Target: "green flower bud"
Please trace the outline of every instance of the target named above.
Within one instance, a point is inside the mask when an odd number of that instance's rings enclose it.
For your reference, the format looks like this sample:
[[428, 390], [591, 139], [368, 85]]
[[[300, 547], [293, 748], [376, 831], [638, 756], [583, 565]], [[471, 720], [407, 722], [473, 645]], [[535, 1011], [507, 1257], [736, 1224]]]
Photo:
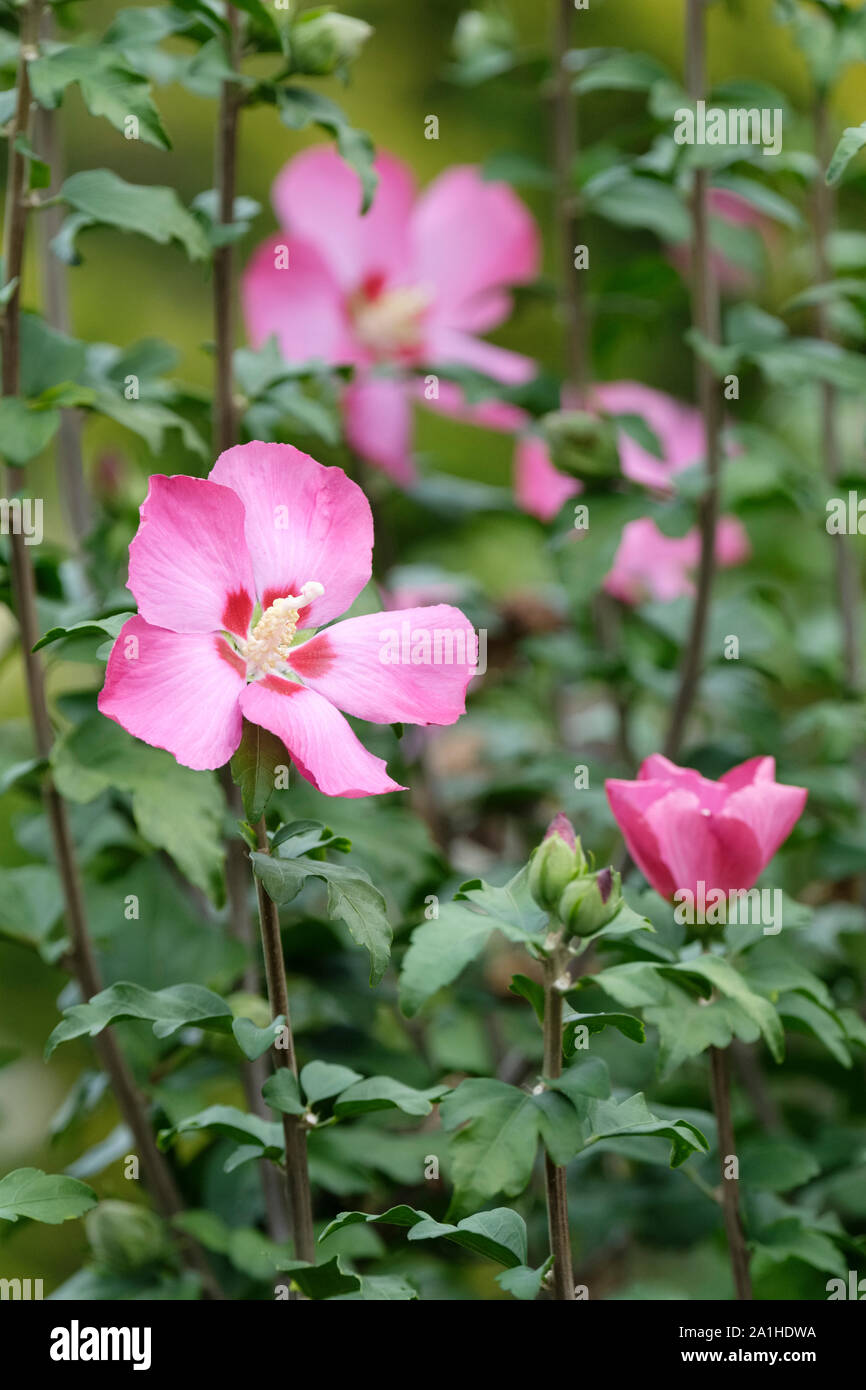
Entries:
[[546, 414], [541, 421], [541, 427], [554, 464], [562, 471], [581, 478], [603, 479], [617, 476], [620, 471], [615, 432], [610, 423], [586, 412], [574, 410], [562, 410]]
[[567, 885], [561, 895], [557, 909], [558, 916], [567, 931], [580, 936], [588, 936], [598, 931], [615, 916], [622, 903], [621, 875], [610, 867], [574, 880]]
[[163, 1220], [149, 1209], [119, 1200], [104, 1200], [86, 1214], [85, 1221], [86, 1235], [96, 1260], [119, 1274], [130, 1274], [147, 1267], [164, 1262], [172, 1253], [171, 1243]]
[[362, 20], [339, 13], [317, 12], [305, 19], [302, 14], [292, 28], [290, 36], [290, 52], [295, 71], [303, 74], [323, 76], [332, 74], [339, 68], [357, 58], [363, 45], [373, 32], [372, 26]]
[[542, 842], [532, 854], [529, 870], [529, 889], [536, 903], [545, 910], [554, 911], [559, 898], [568, 883], [577, 875], [586, 871], [586, 863], [580, 844], [570, 823], [563, 814], [559, 814], [552, 821]]

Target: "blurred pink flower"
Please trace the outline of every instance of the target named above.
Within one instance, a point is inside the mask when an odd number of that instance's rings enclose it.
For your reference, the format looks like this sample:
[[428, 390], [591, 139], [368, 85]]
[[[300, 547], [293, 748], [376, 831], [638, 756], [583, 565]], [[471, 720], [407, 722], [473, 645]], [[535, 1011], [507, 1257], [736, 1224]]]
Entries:
[[[734, 191], [722, 188], [710, 188], [708, 199], [710, 216], [736, 227], [751, 227], [767, 240], [771, 237], [771, 225], [768, 220], [750, 201]], [[754, 278], [746, 268], [733, 262], [720, 251], [713, 249], [710, 259], [713, 274], [720, 290], [739, 291], [749, 288]], [[668, 258], [684, 278], [688, 277], [690, 270], [691, 252], [690, 243], [682, 243], [668, 249]]]
[[633, 415], [642, 418], [657, 439], [661, 454], [660, 458], [644, 447], [622, 427], [618, 431], [618, 446], [621, 468], [624, 475], [634, 482], [662, 492], [672, 492], [674, 476], [701, 461], [705, 450], [705, 436], [702, 418], [698, 409], [664, 393], [634, 381], [625, 380], [595, 385], [590, 391], [591, 404], [610, 415], [619, 416]]
[[[694, 592], [691, 574], [697, 569], [700, 553], [700, 532], [696, 527], [681, 538], [666, 536], [651, 518], [643, 517], [625, 524], [612, 569], [604, 580], [604, 589], [622, 602], [632, 605], [651, 599], [666, 602]], [[748, 558], [750, 550], [747, 534], [737, 517], [721, 517], [717, 525], [715, 550], [717, 563], [723, 567], [737, 566]]]
[[[141, 525], [130, 547], [129, 582], [140, 612], [125, 623], [112, 650], [98, 708], [137, 738], [168, 751], [183, 765], [208, 770], [225, 764], [240, 744], [243, 717], [281, 738], [302, 776], [327, 795], [355, 797], [402, 789], [387, 774], [385, 762], [366, 751], [340, 711], [376, 723], [451, 724], [464, 712], [466, 688], [473, 675], [476, 645], [472, 628], [459, 609], [443, 605], [367, 615], [337, 622], [295, 646], [296, 633], [326, 625], [349, 607], [370, 578], [373, 530], [370, 507], [361, 489], [338, 468], [327, 468], [291, 446], [254, 442], [222, 452], [208, 478], [154, 475], [141, 510]], [[442, 658], [448, 633], [457, 659]]]
[[[637, 382], [627, 380], [594, 385], [589, 392], [588, 408], [617, 416], [633, 415], [642, 418], [658, 441], [661, 456], [657, 457], [621, 426], [617, 431], [617, 440], [621, 470], [630, 480], [662, 493], [672, 492], [676, 475], [702, 460], [704, 452], [704, 431], [700, 411], [666, 394]], [[566, 499], [581, 492], [581, 484], [577, 479], [559, 472], [550, 458], [546, 443], [537, 436], [525, 435], [518, 440], [515, 452], [514, 483], [516, 500], [523, 510], [545, 522], [553, 519]], [[563, 400], [563, 409], [574, 408], [575, 403]]]
[[[589, 406], [615, 416], [635, 415], [644, 420], [658, 441], [661, 458], [650, 452], [621, 426], [617, 436], [620, 464], [624, 476], [663, 495], [673, 493], [675, 476], [703, 459], [705, 435], [699, 410], [638, 382], [622, 381], [594, 385], [589, 394]], [[694, 592], [690, 574], [698, 565], [701, 539], [697, 527], [681, 538], [666, 537], [650, 518], [640, 518], [625, 525], [612, 569], [604, 581], [604, 588], [625, 603], [636, 604], [648, 598], [666, 601]], [[546, 523], [554, 519], [567, 499], [583, 492], [581, 480], [560, 472], [553, 464], [546, 443], [535, 434], [519, 437], [515, 448], [514, 487], [516, 501], [523, 510]], [[717, 525], [716, 560], [721, 567], [743, 564], [750, 552], [747, 534], [737, 518], [723, 516]]]
[[[282, 230], [257, 250], [243, 276], [242, 297], [249, 337], [256, 347], [275, 334], [283, 356], [291, 363], [320, 358], [333, 365], [353, 365], [356, 375], [342, 396], [347, 438], [356, 451], [404, 485], [415, 476], [411, 456], [412, 400], [427, 397], [407, 369], [423, 364], [468, 366], [508, 385], [530, 380], [536, 369], [530, 360], [478, 338], [502, 322], [510, 311], [509, 287], [534, 277], [539, 263], [539, 237], [531, 214], [505, 183], [485, 181], [473, 166], [457, 166], [445, 171], [418, 197], [410, 169], [391, 155], [380, 153], [375, 163], [379, 182], [371, 210], [362, 217], [360, 179], [333, 150], [316, 147], [299, 154], [284, 167], [273, 186], [273, 202]], [[467, 407], [454, 383], [441, 382], [439, 397], [427, 403], [498, 428], [513, 428], [521, 415], [508, 406]], [[278, 268], [280, 246], [287, 252], [288, 267]], [[388, 375], [373, 372], [382, 366], [392, 369]]]
[[582, 492], [582, 483], [576, 478], [560, 472], [552, 463], [546, 443], [539, 436], [525, 435], [517, 439], [515, 452], [514, 473], [514, 486], [516, 501], [522, 510], [544, 522], [548, 522], [554, 519], [567, 499]]
[[707, 890], [748, 890], [790, 833], [802, 813], [808, 793], [804, 788], [776, 783], [774, 758], [757, 756], [725, 773], [719, 781], [708, 780], [692, 769], [679, 767], [658, 753], [643, 761], [635, 781], [608, 779], [606, 785], [608, 799], [631, 855], [653, 888], [667, 900], [683, 889], [697, 895], [697, 886], [702, 880]]

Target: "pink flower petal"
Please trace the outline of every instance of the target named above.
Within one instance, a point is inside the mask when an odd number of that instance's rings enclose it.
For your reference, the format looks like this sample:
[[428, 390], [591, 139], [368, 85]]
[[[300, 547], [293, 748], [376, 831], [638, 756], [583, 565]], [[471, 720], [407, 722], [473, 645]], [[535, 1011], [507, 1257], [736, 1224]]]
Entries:
[[[270, 336], [275, 336], [282, 355], [288, 362], [305, 362], [317, 358], [334, 365], [353, 364], [359, 355], [352, 339], [341, 289], [329, 265], [314, 245], [296, 238], [277, 235], [257, 248], [244, 272], [241, 287], [243, 311], [249, 338], [254, 347], [261, 347]], [[288, 260], [285, 266], [277, 259], [278, 252]]]
[[104, 686], [98, 698], [98, 709], [135, 737], [171, 753], [181, 764], [198, 770], [219, 768], [230, 759], [240, 742], [243, 727], [239, 700], [245, 687], [244, 666], [223, 637], [213, 633], [177, 633], [152, 625], [136, 615], [125, 623], [111, 651]]
[[[665, 603], [694, 592], [692, 574], [699, 565], [701, 542], [699, 530], [694, 528], [682, 537], [667, 537], [651, 518], [643, 517], [626, 523], [612, 567], [604, 582], [604, 589], [624, 603], [637, 604], [649, 599]], [[749, 556], [749, 545], [746, 533], [736, 518], [721, 518], [716, 530], [716, 560], [720, 567], [730, 567], [740, 563]]]
[[358, 455], [379, 467], [398, 484], [405, 487], [412, 483], [417, 475], [411, 453], [412, 427], [411, 389], [408, 382], [396, 377], [358, 375], [346, 388], [342, 398], [347, 442]]
[[691, 792], [697, 797], [700, 808], [719, 812], [725, 807], [727, 800], [727, 792], [719, 783], [704, 777], [694, 769], [677, 765], [662, 754], [654, 754], [645, 759], [638, 771], [638, 780], [666, 784], [666, 789], [677, 788]]
[[663, 856], [656, 833], [646, 816], [655, 802], [666, 795], [668, 787], [654, 783], [643, 783], [617, 779], [607, 779], [605, 786], [610, 806], [622, 832], [631, 856], [652, 887], [664, 898], [672, 898], [676, 884]]
[[720, 781], [732, 790], [751, 785], [756, 782], [775, 782], [775, 759], [767, 756], [756, 756], [732, 768], [721, 777]]
[[648, 599], [666, 603], [694, 591], [689, 573], [692, 559], [690, 539], [665, 536], [651, 518], [643, 517], [626, 523], [614, 559], [613, 567], [604, 580], [604, 589], [625, 604], [638, 604]]
[[319, 146], [298, 154], [285, 166], [275, 181], [272, 197], [280, 225], [318, 247], [345, 292], [356, 289], [365, 279], [381, 275], [388, 283], [404, 283], [409, 259], [409, 223], [415, 188], [411, 169], [391, 155], [379, 152], [375, 161], [378, 183], [371, 208], [365, 215], [361, 215], [362, 191], [359, 177], [333, 149]]
[[620, 462], [623, 473], [633, 481], [660, 490], [670, 490], [672, 476], [701, 460], [705, 452], [705, 436], [700, 411], [665, 394], [633, 381], [607, 382], [592, 388], [592, 398], [595, 404], [611, 415], [636, 415], [642, 418], [656, 436], [662, 453], [661, 459], [651, 453], [622, 429], [619, 433]]
[[464, 713], [466, 688], [476, 672], [477, 642], [472, 626], [459, 610], [446, 604], [366, 615], [337, 623], [291, 651], [291, 666], [308, 686], [351, 715], [376, 723], [452, 724]]
[[676, 789], [652, 803], [646, 814], [647, 823], [654, 835], [662, 857], [677, 890], [686, 889], [696, 894], [698, 881], [703, 881], [708, 891], [718, 889], [726, 891], [751, 888], [764, 866], [762, 851], [754, 832], [745, 822], [727, 813], [716, 815], [701, 807], [699, 798], [689, 791]]
[[741, 522], [736, 517], [724, 516], [719, 519], [716, 529], [715, 546], [716, 560], [720, 567], [725, 568], [734, 567], [746, 562], [751, 554], [751, 549], [747, 533]]
[[272, 676], [246, 686], [240, 700], [245, 718], [265, 728], [282, 740], [302, 776], [325, 795], [355, 798], [405, 789], [388, 777], [385, 762], [369, 753], [358, 740], [347, 722], [335, 707], [315, 691]]
[[438, 393], [435, 398], [427, 399], [425, 382], [421, 381], [414, 384], [413, 396], [421, 403], [445, 415], [479, 427], [507, 433], [516, 433], [527, 425], [530, 418], [525, 410], [509, 402], [492, 398], [471, 403], [467, 399], [465, 393], [457, 383], [440, 377], [437, 387]]
[[563, 812], [559, 812], [553, 818], [549, 824], [544, 836], [545, 841], [554, 835], [559, 836], [571, 850], [575, 850], [577, 843], [577, 839], [573, 824]]
[[428, 335], [427, 349], [432, 360], [447, 365], [465, 366], [484, 374], [507, 385], [521, 385], [533, 379], [537, 372], [536, 364], [527, 357], [447, 327], [432, 328]]
[[542, 440], [535, 436], [526, 436], [518, 440], [514, 461], [515, 475], [514, 486], [517, 503], [526, 512], [545, 522], [549, 522], [556, 516], [567, 499], [580, 493], [583, 488], [579, 480], [559, 472], [550, 459], [548, 448]]
[[[417, 202], [411, 219], [417, 281], [437, 289], [436, 316], [454, 328], [474, 332], [494, 326], [489, 296], [504, 287], [534, 278], [539, 262], [539, 239], [535, 222], [526, 207], [505, 183], [484, 181], [475, 167], [459, 166], [447, 170], [428, 187]], [[494, 302], [496, 315], [503, 316], [507, 305], [500, 294]]]
[[291, 445], [254, 442], [231, 448], [219, 456], [209, 478], [232, 489], [243, 504], [246, 540], [252, 558], [258, 596], [266, 609], [276, 597], [299, 593], [306, 582], [317, 581], [326, 591], [301, 612], [300, 627], [319, 626], [346, 611], [370, 578], [374, 526], [368, 501], [359, 487], [338, 467], [327, 468]]
[[722, 818], [730, 817], [747, 824], [759, 843], [764, 863], [768, 863], [780, 846], [788, 837], [803, 811], [808, 794], [806, 789], [764, 780], [734, 789], [728, 799]]
[[152, 624], [179, 632], [208, 632], [226, 630], [245, 636], [254, 605], [255, 588], [252, 565], [244, 538], [244, 508], [233, 492], [210, 481], [184, 476], [167, 477], [156, 473], [150, 479], [148, 493], [140, 510], [141, 523], [129, 551], [129, 587], [135, 597], [142, 617]]

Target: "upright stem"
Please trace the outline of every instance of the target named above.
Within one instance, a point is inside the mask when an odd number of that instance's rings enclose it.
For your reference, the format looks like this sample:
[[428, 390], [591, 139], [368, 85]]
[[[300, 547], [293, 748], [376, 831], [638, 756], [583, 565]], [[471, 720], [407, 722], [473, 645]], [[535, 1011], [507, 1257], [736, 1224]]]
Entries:
[[578, 223], [576, 209], [576, 195], [573, 184], [575, 159], [577, 152], [577, 111], [572, 89], [572, 77], [566, 64], [570, 43], [571, 22], [574, 14], [573, 0], [555, 0], [556, 6], [553, 46], [555, 68], [553, 102], [554, 157], [556, 181], [556, 217], [561, 263], [561, 302], [565, 328], [567, 380], [577, 400], [581, 399], [587, 376], [587, 330], [582, 275], [574, 266], [575, 247], [578, 243]]
[[[859, 621], [861, 597], [859, 573], [849, 536], [839, 533], [831, 537], [835, 562], [837, 591], [841, 625], [845, 678], [850, 689], [856, 693], [863, 689], [863, 678], [859, 633]], [[841, 455], [836, 420], [837, 390], [830, 382], [823, 382], [820, 387], [824, 467], [829, 484], [836, 488], [841, 472]], [[816, 247], [816, 263], [819, 282], [824, 284], [831, 278], [826, 244], [834, 221], [834, 193], [820, 173], [815, 186], [814, 209], [814, 227]], [[825, 93], [821, 93], [816, 100], [814, 118], [816, 151], [821, 171], [827, 166], [831, 153], [828, 106]], [[828, 305], [822, 302], [817, 309], [817, 335], [826, 342], [833, 339]]]
[[[17, 136], [28, 133], [31, 101], [28, 64], [37, 54], [41, 2], [32, 0], [21, 11], [21, 57], [17, 79], [18, 101], [9, 143], [9, 159], [4, 236], [4, 264], [7, 280], [18, 279], [0, 320], [0, 342], [2, 346], [2, 396], [17, 396], [20, 388], [20, 279], [22, 274], [28, 207], [28, 159], [16, 146]], [[65, 920], [71, 942], [70, 965], [85, 1001], [100, 991], [102, 985], [89, 931], [74, 842], [65, 805], [49, 775], [43, 784], [46, 808], [65, 905]], [[155, 1204], [168, 1219], [182, 1211], [182, 1200], [167, 1162], [156, 1147], [143, 1098], [113, 1033], [108, 1028], [94, 1040], [97, 1055], [109, 1076], [118, 1107], [136, 1142]], [[54, 740], [41, 661], [33, 649], [39, 638], [35, 579], [30, 550], [22, 533], [10, 535], [12, 583], [19, 626], [23, 665], [35, 746], [39, 757], [48, 759]], [[201, 1249], [187, 1240], [184, 1249], [201, 1274], [204, 1285], [213, 1296], [221, 1295]], [[6, 467], [10, 494], [20, 486], [24, 475], [20, 468]]]
[[[233, 393], [232, 360], [234, 341], [234, 308], [232, 279], [233, 249], [230, 243], [216, 248], [213, 261], [215, 362], [214, 421], [214, 441], [217, 452], [221, 452], [236, 443], [236, 426]], [[234, 218], [239, 106], [239, 88], [236, 82], [227, 79], [221, 85], [215, 155], [215, 180], [219, 221], [222, 226], [230, 225]], [[232, 3], [226, 6], [229, 33], [227, 59], [233, 71], [237, 71], [241, 56], [240, 23], [238, 12]]]
[[[262, 942], [270, 1007], [273, 1016], [282, 1015], [285, 1019], [284, 1047], [273, 1047], [274, 1066], [288, 1068], [297, 1078], [298, 1070], [290, 1017], [288, 993], [277, 906], [266, 892], [258, 877], [256, 881]], [[286, 1152], [286, 1173], [288, 1198], [291, 1215], [296, 1258], [313, 1263], [315, 1259], [315, 1243], [312, 1212], [312, 1202], [307, 1160], [306, 1132], [298, 1116], [283, 1115], [283, 1124]], [[263, 853], [271, 852], [263, 816], [256, 828], [258, 848]]]
[[735, 1292], [737, 1300], [751, 1300], [753, 1296], [749, 1268], [749, 1254], [744, 1234], [740, 1212], [738, 1178], [725, 1176], [726, 1160], [736, 1154], [731, 1111], [729, 1061], [729, 1049], [710, 1047], [710, 1057], [712, 1102], [717, 1124], [723, 1213]]
[[[229, 243], [215, 250], [213, 268], [213, 302], [215, 357], [213, 404], [213, 440], [215, 453], [220, 453], [237, 443], [233, 390], [232, 360], [234, 337], [233, 252]], [[214, 176], [219, 224], [230, 225], [234, 218], [239, 108], [237, 83], [226, 79], [221, 87], [214, 161]], [[254, 933], [248, 898], [248, 870], [244, 846], [236, 835], [227, 841], [227, 890], [233, 934], [249, 949], [253, 945]], [[238, 70], [241, 56], [240, 18], [234, 5], [228, 4], [227, 9], [229, 32], [226, 57], [234, 72]], [[229, 807], [236, 819], [242, 819], [243, 811], [240, 795], [227, 767], [221, 771], [221, 781]], [[258, 972], [252, 962], [245, 973], [244, 986], [253, 993], [258, 989]]]
[[[555, 1165], [549, 1154], [545, 1153], [545, 1176], [550, 1247], [553, 1258], [553, 1295], [556, 1300], [574, 1301], [575, 1297], [568, 1212], [566, 1168]], [[543, 1040], [544, 1038], [544, 1075], [551, 1079], [559, 1078], [562, 1068], [562, 996], [553, 984], [557, 976], [557, 963], [555, 959], [545, 961]]]
[[[63, 409], [57, 439], [56, 458], [59, 493], [77, 547], [90, 529], [92, 512], [84, 475], [81, 441], [81, 415], [75, 409]], [[60, 229], [65, 213], [61, 203], [44, 208], [36, 222], [36, 236], [41, 274], [45, 319], [52, 328], [66, 335], [70, 329], [67, 267], [51, 250], [51, 242]], [[36, 111], [34, 125], [35, 147], [50, 167], [51, 179], [48, 196], [56, 196], [64, 178], [63, 148], [56, 111], [40, 107]], [[53, 17], [50, 8], [42, 16], [41, 34], [44, 41], [53, 36]]]
[[[213, 268], [213, 303], [215, 358], [213, 405], [213, 444], [217, 455], [237, 443], [237, 424], [233, 386], [234, 306], [233, 249], [230, 243], [215, 250]], [[214, 182], [217, 195], [217, 214], [220, 225], [229, 225], [234, 219], [240, 102], [238, 83], [226, 79], [221, 86], [214, 156]], [[245, 947], [248, 956], [242, 986], [251, 993], [257, 993], [261, 985], [255, 955], [255, 933], [249, 898], [248, 862], [245, 848], [238, 835], [231, 835], [226, 842], [226, 887], [232, 935]], [[286, 1209], [279, 1179], [269, 1162], [259, 1165], [270, 1237], [279, 1242], [286, 1237]], [[260, 1091], [266, 1075], [264, 1059], [242, 1065], [242, 1079], [249, 1109], [264, 1117], [268, 1112]], [[241, 21], [237, 9], [231, 3], [226, 7], [229, 30], [226, 57], [234, 73], [239, 70], [242, 53]], [[227, 766], [220, 770], [220, 779], [230, 812], [236, 821], [243, 818], [242, 798]]]
[[[664, 751], [674, 758], [680, 749], [700, 679], [715, 570], [715, 544], [719, 505], [721, 404], [717, 384], [710, 368], [698, 355], [696, 372], [699, 401], [706, 439], [705, 485], [699, 508], [701, 544], [696, 593], [689, 636], [684, 649], [678, 687]], [[708, 173], [702, 167], [694, 173], [691, 214], [692, 227], [691, 282], [693, 326], [704, 339], [712, 343], [719, 339], [719, 312], [718, 293], [711, 265], [708, 211]], [[705, 82], [705, 0], [686, 0], [686, 78], [691, 100], [703, 98]]]

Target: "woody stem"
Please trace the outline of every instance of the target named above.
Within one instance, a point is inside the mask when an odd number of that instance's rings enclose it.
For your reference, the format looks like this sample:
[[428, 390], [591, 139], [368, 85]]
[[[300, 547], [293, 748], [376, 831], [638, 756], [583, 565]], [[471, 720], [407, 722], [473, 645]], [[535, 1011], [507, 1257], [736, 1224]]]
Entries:
[[574, 177], [574, 166], [577, 153], [577, 115], [571, 77], [566, 61], [570, 45], [571, 24], [574, 13], [573, 0], [556, 0], [553, 43], [554, 76], [553, 99], [553, 132], [556, 185], [555, 206], [561, 264], [561, 307], [564, 320], [567, 375], [568, 383], [579, 397], [585, 384], [588, 368], [586, 311], [583, 292], [582, 273], [576, 269], [574, 262], [578, 231]]
[[[232, 359], [234, 340], [233, 249], [230, 242], [215, 249], [213, 263], [214, 380], [213, 403], [213, 437], [215, 453], [220, 453], [237, 443], [237, 423], [233, 389]], [[217, 219], [220, 226], [230, 225], [234, 219], [240, 103], [239, 83], [229, 78], [221, 84], [214, 154], [214, 182], [217, 195]], [[254, 958], [255, 929], [250, 905], [248, 871], [245, 847], [237, 835], [226, 840], [226, 887], [232, 935], [246, 948], [248, 960], [243, 977], [243, 989], [256, 994], [260, 986], [258, 967]], [[276, 1241], [286, 1238], [286, 1212], [277, 1176], [270, 1164], [261, 1164], [261, 1179], [269, 1233]], [[249, 1109], [264, 1117], [268, 1113], [260, 1092], [266, 1075], [266, 1063], [262, 1059], [242, 1065], [242, 1079]], [[239, 70], [242, 54], [241, 18], [234, 4], [226, 5], [227, 30], [226, 61], [234, 74]], [[230, 813], [236, 821], [243, 818], [242, 798], [227, 766], [220, 770], [220, 780]]]
[[[0, 321], [0, 344], [2, 348], [2, 396], [15, 397], [20, 391], [20, 286], [26, 237], [29, 158], [18, 146], [18, 135], [29, 132], [31, 100], [28, 65], [36, 53], [42, 5], [38, 0], [30, 0], [21, 11], [21, 55], [18, 72], [16, 110], [10, 134], [4, 236], [4, 267], [7, 280], [16, 282]], [[174, 1217], [184, 1206], [167, 1161], [156, 1147], [144, 1099], [112, 1031], [107, 1028], [93, 1041], [97, 1055], [109, 1078], [121, 1115], [133, 1135], [156, 1207], [165, 1218]], [[70, 964], [83, 998], [87, 1001], [103, 987], [89, 930], [75, 847], [66, 808], [49, 773], [44, 780], [43, 793], [65, 905], [65, 922], [71, 942]], [[26, 688], [36, 754], [48, 761], [54, 741], [41, 660], [33, 649], [39, 638], [35, 577], [30, 550], [23, 535], [14, 531], [10, 538], [12, 585], [19, 628]], [[203, 1251], [185, 1237], [180, 1241], [190, 1263], [198, 1270], [204, 1287], [213, 1298], [222, 1296]], [[22, 469], [9, 467], [7, 471], [9, 493], [21, 486]]]
[[[568, 1212], [566, 1168], [555, 1165], [549, 1154], [545, 1151], [545, 1178], [550, 1248], [553, 1255], [553, 1296], [556, 1300], [573, 1301], [575, 1297]], [[558, 974], [556, 958], [545, 960], [544, 973], [544, 1012], [543, 1027], [544, 1057], [543, 1064], [545, 1077], [556, 1080], [562, 1073], [562, 996], [553, 984]]]
[[728, 1163], [736, 1157], [731, 1108], [729, 1048], [710, 1047], [711, 1088], [712, 1102], [717, 1124], [723, 1214], [735, 1291], [737, 1300], [751, 1300], [753, 1296], [749, 1268], [749, 1254], [744, 1233], [740, 1211], [738, 1178], [727, 1174]]
[[[684, 648], [678, 686], [664, 749], [665, 754], [674, 759], [680, 748], [699, 685], [716, 567], [715, 542], [719, 507], [721, 409], [718, 389], [710, 366], [698, 356], [696, 373], [699, 402], [703, 422], [706, 448], [704, 491], [699, 503], [700, 553], [696, 591], [689, 634]], [[691, 214], [692, 228], [691, 251], [692, 326], [706, 343], [716, 343], [719, 335], [719, 305], [717, 288], [712, 270], [708, 210], [708, 172], [702, 167], [694, 172]], [[705, 82], [705, 0], [686, 0], [686, 74], [688, 91], [693, 102], [703, 98]]]
[[[256, 878], [260, 925], [269, 1000], [272, 1016], [282, 1016], [285, 1022], [280, 1046], [275, 1045], [272, 1051], [273, 1066], [287, 1068], [297, 1078], [298, 1070], [289, 1007], [288, 991], [277, 906], [267, 893], [260, 879]], [[306, 1131], [298, 1116], [282, 1115], [286, 1154], [285, 1171], [296, 1258], [312, 1263], [315, 1259], [315, 1242], [312, 1211], [312, 1199], [308, 1168]], [[263, 816], [255, 826], [259, 852], [271, 853]]]

